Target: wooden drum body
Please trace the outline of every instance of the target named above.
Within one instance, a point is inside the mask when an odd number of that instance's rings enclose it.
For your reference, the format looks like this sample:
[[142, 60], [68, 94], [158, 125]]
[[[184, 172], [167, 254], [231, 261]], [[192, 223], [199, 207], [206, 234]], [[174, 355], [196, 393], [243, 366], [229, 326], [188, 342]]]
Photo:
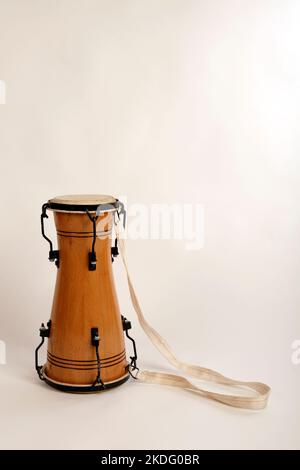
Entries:
[[[124, 331], [129, 323], [121, 316], [115, 288], [112, 267], [112, 256], [111, 237], [115, 213], [118, 209], [118, 202], [115, 198], [100, 196], [69, 196], [50, 200], [46, 207], [54, 212], [54, 217], [57, 233], [58, 251], [53, 251], [51, 241], [46, 237], [50, 244], [50, 254], [49, 259], [54, 258], [58, 267], [51, 319], [47, 326], [41, 328], [42, 344], [44, 337], [48, 337], [47, 362], [43, 367], [39, 366], [36, 351], [36, 366], [41, 378], [51, 385], [66, 391], [97, 391], [123, 383], [129, 376], [125, 350]], [[44, 236], [43, 219], [42, 213], [42, 231]]]

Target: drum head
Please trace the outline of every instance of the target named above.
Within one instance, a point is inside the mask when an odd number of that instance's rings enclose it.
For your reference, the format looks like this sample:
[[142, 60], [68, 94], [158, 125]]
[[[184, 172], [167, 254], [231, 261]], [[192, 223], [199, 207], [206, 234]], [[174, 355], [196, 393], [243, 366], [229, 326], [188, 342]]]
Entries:
[[118, 200], [112, 196], [106, 195], [66, 195], [64, 196], [60, 196], [53, 198], [48, 201], [50, 208], [55, 211], [76, 212], [86, 212], [86, 210], [92, 211], [96, 211], [100, 205], [101, 210], [106, 211], [116, 210], [118, 207]]

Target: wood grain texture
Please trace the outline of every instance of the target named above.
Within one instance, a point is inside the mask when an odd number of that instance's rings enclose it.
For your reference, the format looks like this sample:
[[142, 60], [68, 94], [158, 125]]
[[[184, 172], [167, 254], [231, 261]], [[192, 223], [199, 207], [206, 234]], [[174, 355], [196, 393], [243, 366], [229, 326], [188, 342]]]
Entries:
[[119, 307], [113, 277], [111, 257], [111, 239], [107, 235], [112, 229], [113, 216], [110, 212], [98, 218], [97, 225], [97, 230], [100, 234], [96, 241], [95, 248], [97, 259], [97, 266], [96, 271], [88, 271], [88, 254], [91, 250], [92, 242], [92, 223], [86, 214], [53, 212], [58, 235], [58, 245], [60, 256], [60, 266], [57, 272], [57, 276], [51, 316], [51, 331], [48, 343], [48, 359], [44, 369], [48, 378], [62, 383], [78, 385], [91, 385], [97, 377], [97, 365], [95, 348], [91, 343], [91, 328], [98, 327], [100, 336], [101, 379], [105, 382], [113, 381], [125, 376], [127, 363], [125, 353], [124, 337]]

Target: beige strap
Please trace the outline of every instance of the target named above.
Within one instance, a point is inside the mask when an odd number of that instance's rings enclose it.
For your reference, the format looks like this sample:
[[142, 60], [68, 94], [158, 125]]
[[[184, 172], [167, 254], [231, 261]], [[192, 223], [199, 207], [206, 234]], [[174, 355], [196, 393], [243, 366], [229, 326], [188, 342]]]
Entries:
[[266, 407], [271, 388], [267, 385], [259, 382], [253, 382], [237, 381], [226, 377], [215, 371], [195, 365], [191, 365], [180, 361], [174, 354], [166, 341], [157, 331], [152, 328], [146, 320], [143, 314], [130, 277], [125, 252], [125, 245], [124, 240], [121, 236], [118, 222], [116, 219], [115, 224], [116, 235], [118, 239], [121, 256], [126, 271], [129, 289], [132, 303], [140, 324], [146, 334], [154, 345], [168, 361], [171, 364], [177, 369], [192, 377], [205, 381], [237, 388], [245, 394], [228, 394], [218, 393], [206, 390], [197, 386], [184, 377], [174, 374], [139, 370], [136, 375], [136, 379], [146, 382], [174, 386], [195, 392], [207, 398], [235, 407], [256, 410], [262, 409]]

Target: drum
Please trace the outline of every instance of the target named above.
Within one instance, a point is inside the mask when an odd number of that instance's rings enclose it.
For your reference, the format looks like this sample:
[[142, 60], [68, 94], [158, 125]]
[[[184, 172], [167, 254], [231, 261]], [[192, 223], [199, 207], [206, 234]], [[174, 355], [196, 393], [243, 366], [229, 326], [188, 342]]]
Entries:
[[[132, 358], [134, 363], [136, 356], [135, 343], [128, 333], [131, 323], [121, 316], [113, 277], [112, 262], [118, 254], [117, 238], [112, 244], [112, 234], [115, 217], [125, 217], [124, 205], [112, 196], [94, 195], [83, 196], [66, 196], [50, 199], [42, 208], [41, 222], [42, 234], [50, 245], [49, 260], [54, 261], [57, 267], [57, 276], [51, 316], [46, 327], [43, 323], [40, 329], [41, 342], [35, 352], [36, 367], [39, 377], [50, 385], [64, 391], [83, 392], [98, 391], [124, 383], [129, 377], [129, 366], [126, 358], [124, 332], [133, 342], [135, 354]], [[47, 211], [53, 211], [57, 235], [58, 249], [54, 251], [52, 242], [45, 232], [45, 220], [48, 216]], [[47, 360], [44, 366], [39, 365], [39, 351], [46, 338], [48, 339]]]
[[[124, 241], [120, 235], [119, 222], [122, 217], [125, 226], [125, 216], [124, 205], [118, 200], [110, 196], [95, 195], [55, 197], [42, 206], [41, 225], [42, 236], [50, 245], [49, 260], [55, 262], [57, 274], [51, 317], [46, 326], [42, 324], [40, 331], [41, 340], [35, 352], [35, 365], [39, 378], [52, 386], [64, 391], [75, 392], [88, 392], [101, 391], [123, 383], [131, 376], [140, 381], [178, 387], [234, 407], [259, 410], [266, 406], [271, 387], [259, 382], [249, 382], [233, 380], [215, 371], [181, 361], [176, 357], [167, 342], [148, 322], [144, 316], [136, 294], [125, 257]], [[113, 276], [112, 263], [118, 254], [118, 241], [120, 245], [120, 252], [127, 278], [131, 300], [140, 325], [153, 344], [171, 365], [194, 378], [226, 386], [248, 389], [251, 395], [218, 393], [196, 385], [181, 375], [141, 370], [137, 367], [137, 355], [135, 341], [129, 334], [130, 322], [120, 313]], [[57, 233], [58, 249], [54, 250], [52, 240], [45, 234], [45, 221], [48, 217], [47, 210], [53, 212]], [[43, 366], [39, 364], [39, 352], [47, 337], [48, 342], [47, 361]], [[133, 352], [129, 362], [126, 358], [124, 334], [132, 342]], [[113, 229], [116, 237], [112, 244]]]

